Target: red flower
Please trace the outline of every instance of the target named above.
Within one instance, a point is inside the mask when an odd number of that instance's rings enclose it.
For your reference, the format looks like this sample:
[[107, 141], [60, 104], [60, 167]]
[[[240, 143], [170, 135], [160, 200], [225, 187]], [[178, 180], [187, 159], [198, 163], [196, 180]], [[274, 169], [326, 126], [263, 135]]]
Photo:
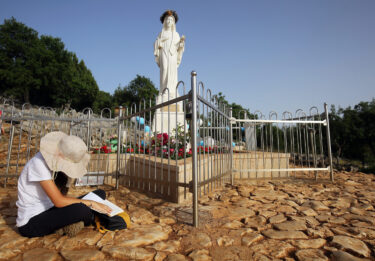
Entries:
[[100, 152], [105, 153], [110, 153], [111, 152], [111, 148], [106, 146], [102, 146], [100, 149]]

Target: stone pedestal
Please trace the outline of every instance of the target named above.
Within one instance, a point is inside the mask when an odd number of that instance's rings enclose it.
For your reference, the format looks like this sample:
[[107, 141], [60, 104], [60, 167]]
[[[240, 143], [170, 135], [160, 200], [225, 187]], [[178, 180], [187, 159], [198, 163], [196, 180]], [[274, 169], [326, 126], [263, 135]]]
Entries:
[[[170, 106], [165, 106], [161, 108], [156, 110], [152, 124], [152, 131], [159, 133], [165, 133], [172, 134], [173, 130], [179, 125], [184, 126], [184, 114], [183, 109], [182, 102], [177, 103], [168, 105]], [[162, 100], [160, 94], [157, 99], [157, 104], [161, 104], [161, 101], [166, 102], [169, 98], [164, 96]]]

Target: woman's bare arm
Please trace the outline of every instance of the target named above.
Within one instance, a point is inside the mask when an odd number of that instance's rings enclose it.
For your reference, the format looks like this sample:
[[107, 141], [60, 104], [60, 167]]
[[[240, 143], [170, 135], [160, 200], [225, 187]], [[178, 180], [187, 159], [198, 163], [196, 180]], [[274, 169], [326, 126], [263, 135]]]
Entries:
[[95, 201], [78, 199], [77, 198], [69, 197], [62, 195], [60, 191], [52, 180], [45, 180], [40, 182], [41, 185], [43, 189], [56, 207], [60, 208], [63, 207], [73, 204], [78, 203], [82, 203], [91, 208], [99, 212], [108, 214], [111, 212], [111, 208], [105, 205]]

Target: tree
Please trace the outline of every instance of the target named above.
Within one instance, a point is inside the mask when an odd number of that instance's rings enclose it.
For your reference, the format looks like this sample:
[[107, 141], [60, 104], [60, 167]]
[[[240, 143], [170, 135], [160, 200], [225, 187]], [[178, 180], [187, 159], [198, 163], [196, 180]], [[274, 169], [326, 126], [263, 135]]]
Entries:
[[0, 26], [0, 94], [6, 96], [10, 96], [22, 103], [27, 102], [37, 105], [57, 107], [66, 106], [81, 110], [86, 107], [91, 107], [99, 90], [94, 78], [82, 60], [80, 62], [75, 54], [66, 50], [64, 44], [61, 39], [43, 35], [39, 38], [36, 31], [17, 21], [13, 18], [4, 20], [4, 24]]
[[352, 108], [350, 106], [344, 109], [340, 108], [336, 111], [335, 107], [332, 105], [330, 116], [330, 122], [332, 146], [332, 151], [337, 159], [337, 163], [339, 163], [339, 158], [342, 157], [353, 160], [360, 160], [364, 169], [370, 167], [374, 168], [375, 154], [375, 101], [374, 99], [370, 102], [361, 102]]
[[100, 89], [93, 104], [93, 109], [94, 113], [100, 114], [101, 110], [105, 108], [109, 108], [112, 109], [113, 105], [112, 98], [111, 94], [107, 93], [108, 92], [100, 91]]
[[5, 20], [3, 25], [0, 25], [0, 92], [7, 96], [12, 96], [25, 102], [29, 102], [29, 93], [40, 89], [41, 82], [38, 76], [40, 64], [39, 56], [41, 55], [41, 48], [37, 32], [21, 23], [17, 22], [13, 16], [10, 20]]
[[139, 111], [140, 102], [142, 101], [141, 107], [144, 108], [144, 102], [146, 102], [146, 108], [148, 108], [150, 103], [150, 98], [153, 106], [154, 105], [156, 96], [159, 93], [150, 79], [143, 76], [137, 75], [136, 78], [131, 81], [128, 85], [121, 88], [120, 86], [114, 91], [113, 98], [116, 105], [121, 105], [130, 109], [133, 103], [137, 105], [137, 111]]
[[232, 116], [237, 119], [243, 119], [245, 118], [245, 114], [247, 115], [248, 119], [254, 119], [255, 117], [255, 115], [251, 114], [249, 110], [249, 109], [244, 108], [242, 105], [235, 103], [234, 102], [230, 104], [226, 99], [224, 95], [220, 92], [218, 94], [213, 96], [213, 100], [216, 104], [216, 100], [221, 106], [224, 105], [227, 109], [231, 107], [232, 109]]
[[341, 117], [340, 114], [342, 114], [343, 109], [339, 108], [337, 111], [334, 105], [333, 106], [332, 104], [331, 109], [329, 116], [330, 126], [330, 131], [333, 135], [331, 143], [331, 147], [333, 154], [336, 158], [336, 163], [339, 167], [340, 163], [340, 159], [342, 156], [346, 146], [347, 146], [348, 142], [346, 138], [347, 134], [346, 133], [348, 129]]

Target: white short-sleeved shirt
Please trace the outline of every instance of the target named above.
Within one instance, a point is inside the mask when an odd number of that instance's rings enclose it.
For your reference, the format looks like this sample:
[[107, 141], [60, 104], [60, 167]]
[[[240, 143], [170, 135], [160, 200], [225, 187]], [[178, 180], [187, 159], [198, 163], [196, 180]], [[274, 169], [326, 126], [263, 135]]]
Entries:
[[41, 153], [39, 151], [32, 159], [28, 161], [20, 175], [18, 182], [18, 200], [16, 204], [18, 208], [18, 213], [16, 221], [18, 228], [28, 223], [31, 218], [45, 211], [54, 206], [52, 202], [41, 186], [39, 181], [47, 180], [51, 180], [52, 178], [51, 172], [46, 163]]

